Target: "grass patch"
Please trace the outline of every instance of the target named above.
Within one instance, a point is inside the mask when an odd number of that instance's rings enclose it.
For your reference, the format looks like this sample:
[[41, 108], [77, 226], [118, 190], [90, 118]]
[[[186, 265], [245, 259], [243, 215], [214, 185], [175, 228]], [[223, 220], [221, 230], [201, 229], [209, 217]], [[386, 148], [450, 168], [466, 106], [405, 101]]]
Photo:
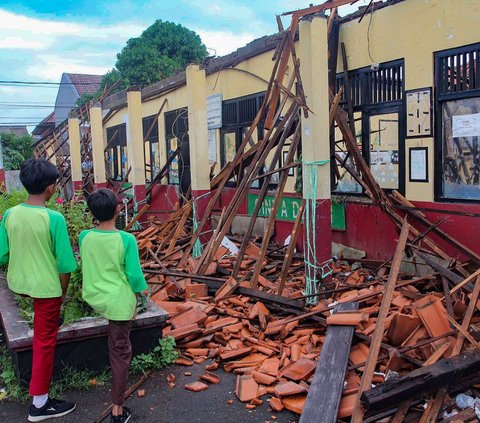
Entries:
[[[56, 397], [67, 391], [74, 390], [84, 390], [103, 385], [111, 379], [111, 375], [110, 370], [106, 370], [98, 374], [94, 372], [86, 370], [78, 370], [66, 365], [61, 372], [61, 378], [52, 381], [49, 394], [52, 397]], [[0, 345], [0, 389], [4, 389], [0, 393], [0, 401], [5, 400], [10, 400], [18, 402], [26, 402], [29, 398], [28, 391], [21, 386], [15, 372], [13, 362], [6, 347]]]
[[[78, 370], [68, 366], [64, 366], [60, 379], [53, 380], [50, 389], [49, 396], [56, 397], [67, 391], [76, 390], [87, 390], [103, 385], [111, 380], [111, 373], [110, 368], [98, 374], [88, 370]], [[132, 360], [130, 370], [132, 374], [138, 374], [145, 373], [150, 370], [158, 370], [170, 364], [174, 363], [179, 354], [175, 348], [175, 340], [171, 337], [167, 337], [159, 340], [158, 345], [150, 353], [137, 355]], [[16, 375], [14, 365], [8, 350], [4, 345], [0, 345], [0, 402], [3, 400], [10, 400], [18, 402], [25, 402], [30, 398], [27, 390], [21, 387]]]

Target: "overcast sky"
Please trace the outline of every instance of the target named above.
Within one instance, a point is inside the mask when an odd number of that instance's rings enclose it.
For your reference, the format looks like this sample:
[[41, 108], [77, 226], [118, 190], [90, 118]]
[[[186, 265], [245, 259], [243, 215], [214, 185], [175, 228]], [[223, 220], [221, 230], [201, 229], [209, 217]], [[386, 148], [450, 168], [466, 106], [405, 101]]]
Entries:
[[[61, 0], [23, 0], [1, 0], [0, 8], [0, 81], [39, 81], [59, 82], [62, 72], [102, 74], [114, 66], [116, 56], [129, 38], [137, 36], [157, 19], [179, 23], [197, 32], [211, 54], [223, 55], [231, 52], [256, 38], [276, 32], [275, 14], [308, 6], [313, 0], [210, 0]], [[52, 111], [58, 87], [22, 87], [0, 83], [0, 124], [28, 122], [30, 131], [32, 122], [38, 122]], [[344, 15], [358, 9], [359, 5], [368, 4], [367, 0], [360, 0], [357, 4], [340, 8], [340, 14]], [[285, 27], [290, 22], [286, 18]]]

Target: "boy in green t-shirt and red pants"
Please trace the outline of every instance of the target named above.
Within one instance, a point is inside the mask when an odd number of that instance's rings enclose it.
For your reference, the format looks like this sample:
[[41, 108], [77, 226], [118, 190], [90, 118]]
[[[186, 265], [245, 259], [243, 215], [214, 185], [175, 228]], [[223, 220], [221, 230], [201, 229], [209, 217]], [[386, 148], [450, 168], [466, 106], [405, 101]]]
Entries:
[[101, 315], [109, 320], [108, 339], [110, 362], [112, 370], [112, 383], [111, 394], [113, 405], [111, 423], [125, 423], [129, 421], [131, 415], [129, 410], [123, 406], [132, 352], [129, 336], [136, 309], [136, 294], [146, 290], [147, 286], [141, 267], [136, 239], [133, 235], [116, 229], [115, 224], [115, 218], [119, 210], [117, 197], [110, 189], [99, 189], [91, 194], [86, 201], [90, 211], [99, 223], [96, 229], [84, 231], [80, 234], [80, 250], [82, 262], [83, 282], [83, 298], [88, 303]]
[[77, 268], [71, 246], [64, 217], [60, 213], [46, 208], [45, 204], [55, 192], [59, 174], [57, 168], [45, 159], [29, 159], [21, 166], [20, 179], [29, 195], [25, 203], [12, 207], [5, 212], [0, 227], [0, 265], [8, 264], [7, 280], [10, 289], [17, 294], [33, 298], [34, 315], [32, 373], [29, 390], [33, 400], [28, 418], [32, 423], [66, 415], [75, 409], [75, 404], [49, 398], [48, 393], [53, 371], [54, 357], [60, 318], [61, 304], [67, 290], [71, 272]]

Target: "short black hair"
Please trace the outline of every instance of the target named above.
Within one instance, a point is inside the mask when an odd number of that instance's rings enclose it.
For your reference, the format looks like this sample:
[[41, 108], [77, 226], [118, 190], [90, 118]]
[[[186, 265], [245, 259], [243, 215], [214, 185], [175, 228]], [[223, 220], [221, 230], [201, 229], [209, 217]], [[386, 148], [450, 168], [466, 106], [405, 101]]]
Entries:
[[115, 215], [116, 210], [118, 202], [117, 196], [114, 192], [109, 189], [105, 188], [100, 188], [89, 195], [87, 199], [87, 205], [90, 211], [96, 219], [100, 222], [111, 220]]
[[22, 164], [19, 177], [21, 182], [29, 194], [36, 195], [44, 193], [47, 187], [53, 184], [55, 184], [59, 177], [59, 172], [56, 166], [45, 159], [41, 158], [32, 158], [27, 160]]

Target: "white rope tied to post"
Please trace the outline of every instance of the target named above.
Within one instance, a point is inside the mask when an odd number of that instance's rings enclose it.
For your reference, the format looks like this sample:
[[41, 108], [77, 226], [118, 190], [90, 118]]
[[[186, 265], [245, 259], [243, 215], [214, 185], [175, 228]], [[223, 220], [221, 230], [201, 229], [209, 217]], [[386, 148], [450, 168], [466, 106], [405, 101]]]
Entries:
[[[307, 171], [305, 177], [308, 177], [308, 188], [305, 193], [306, 204], [305, 207], [305, 251], [305, 263], [306, 283], [304, 295], [307, 296], [306, 303], [310, 305], [314, 305], [318, 304], [318, 296], [316, 296], [320, 284], [322, 280], [333, 272], [330, 266], [333, 261], [330, 259], [320, 264], [317, 259], [317, 252], [315, 238], [317, 234], [316, 225], [317, 192], [318, 178], [318, 167], [329, 163], [331, 160], [326, 160], [309, 162], [302, 160], [302, 163]], [[321, 274], [320, 281], [317, 274]]]
[[[211, 191], [208, 192], [199, 196], [194, 199], [192, 199], [192, 209], [193, 227], [193, 231], [195, 234], [197, 230], [199, 225], [197, 214], [197, 202], [203, 198], [211, 194]], [[196, 258], [201, 256], [203, 252], [203, 247], [200, 240], [200, 236], [198, 236], [197, 239], [194, 244], [192, 252], [192, 257]]]

